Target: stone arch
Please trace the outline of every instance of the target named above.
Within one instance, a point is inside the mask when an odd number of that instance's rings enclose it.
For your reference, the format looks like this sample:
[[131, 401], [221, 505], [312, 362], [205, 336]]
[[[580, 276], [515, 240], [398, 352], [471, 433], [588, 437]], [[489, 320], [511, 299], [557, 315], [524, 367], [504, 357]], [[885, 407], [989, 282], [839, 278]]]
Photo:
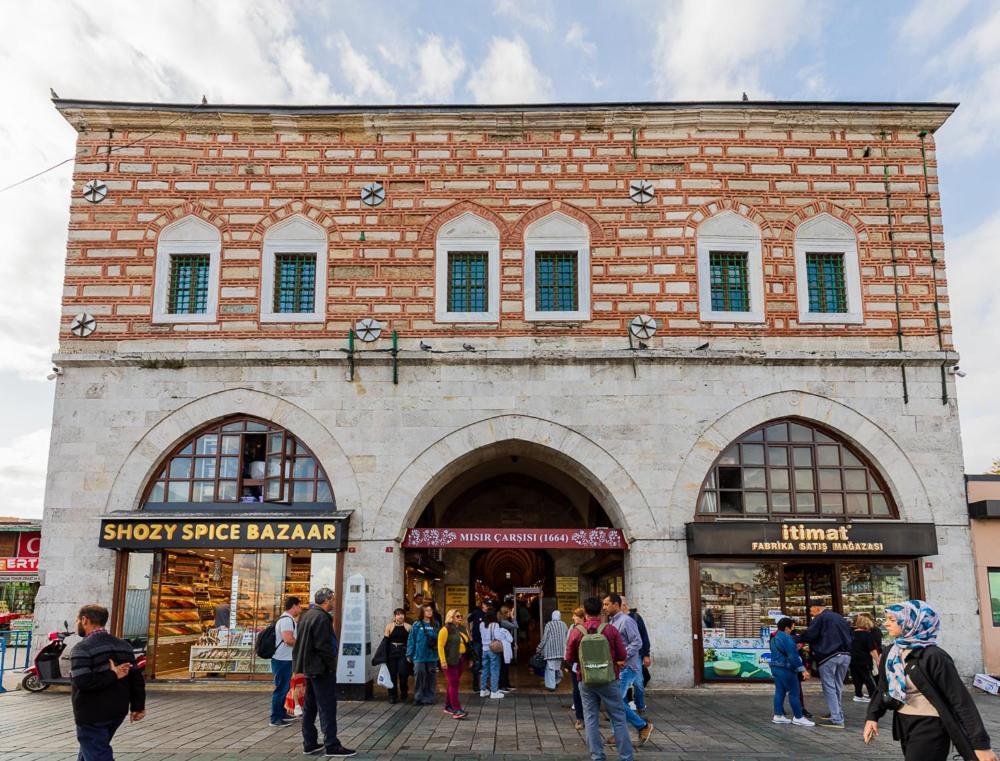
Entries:
[[755, 207], [736, 198], [728, 197], [724, 197], [704, 203], [689, 214], [682, 224], [684, 228], [684, 237], [692, 239], [697, 237], [698, 229], [703, 223], [715, 216], [730, 212], [745, 218], [755, 225], [759, 230], [762, 238], [776, 237], [777, 233], [771, 226], [767, 218]]
[[252, 242], [261, 242], [269, 228], [288, 219], [297, 215], [303, 217], [308, 221], [322, 227], [326, 232], [328, 241], [338, 242], [342, 240], [340, 230], [332, 216], [322, 209], [304, 200], [298, 199], [289, 202], [273, 210], [252, 228], [250, 238]]
[[510, 230], [511, 239], [517, 241], [517, 245], [522, 245], [526, 229], [531, 224], [547, 216], [557, 212], [585, 225], [589, 230], [591, 241], [602, 240], [606, 237], [605, 232], [600, 223], [589, 214], [576, 206], [560, 200], [553, 200], [535, 207], [520, 217]]
[[825, 214], [840, 222], [845, 223], [854, 230], [859, 243], [867, 243], [870, 239], [867, 226], [851, 211], [825, 200], [817, 200], [795, 210], [777, 229], [778, 236], [784, 239], [793, 240], [797, 229], [802, 224]]
[[231, 241], [231, 231], [227, 222], [213, 210], [197, 202], [188, 200], [164, 212], [146, 225], [144, 237], [150, 247], [145, 251], [149, 255], [153, 255], [155, 245], [161, 233], [165, 228], [187, 216], [192, 216], [216, 228], [224, 244]]
[[321, 464], [328, 477], [340, 510], [358, 510], [361, 504], [359, 487], [353, 470], [343, 450], [324, 425], [305, 410], [277, 396], [246, 388], [234, 388], [208, 395], [190, 402], [170, 413], [153, 426], [131, 449], [115, 476], [107, 500], [106, 511], [127, 511], [139, 509], [143, 489], [167, 454], [194, 431], [214, 421], [233, 414], [251, 415], [274, 423], [289, 430], [306, 445]]
[[462, 200], [443, 209], [429, 219], [422, 228], [419, 237], [420, 242], [434, 243], [438, 230], [447, 223], [467, 213], [472, 214], [488, 221], [496, 227], [502, 241], [508, 232], [508, 226], [505, 220], [498, 214], [489, 208], [469, 200]]
[[671, 490], [670, 517], [679, 526], [694, 519], [698, 495], [706, 475], [722, 451], [743, 433], [757, 425], [773, 419], [795, 417], [820, 424], [832, 430], [859, 449], [878, 470], [885, 482], [899, 511], [899, 519], [907, 521], [933, 521], [930, 500], [919, 474], [903, 450], [884, 429], [856, 410], [841, 403], [818, 395], [800, 391], [782, 391], [752, 399], [722, 415], [704, 430], [686, 456]]
[[611, 455], [592, 440], [569, 428], [541, 418], [513, 414], [484, 419], [454, 431], [427, 447], [404, 468], [391, 486], [371, 522], [365, 526], [365, 538], [400, 542], [406, 529], [414, 524], [435, 494], [456, 476], [474, 465], [504, 456], [534, 452], [545, 455], [549, 463], [558, 465], [587, 488], [630, 541], [637, 538], [653, 538], [656, 534], [656, 523], [652, 511], [640, 489], [624, 467]]

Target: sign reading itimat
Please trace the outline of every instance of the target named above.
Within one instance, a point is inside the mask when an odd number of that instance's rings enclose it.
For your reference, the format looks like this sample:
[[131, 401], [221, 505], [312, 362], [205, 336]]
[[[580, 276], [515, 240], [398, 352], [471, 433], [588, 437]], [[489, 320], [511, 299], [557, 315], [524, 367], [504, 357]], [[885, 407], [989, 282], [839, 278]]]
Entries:
[[216, 548], [255, 548], [278, 549], [299, 548], [345, 550], [347, 543], [346, 518], [308, 519], [301, 518], [265, 519], [232, 517], [213, 519], [176, 519], [172, 518], [135, 520], [103, 519], [100, 530], [99, 546], [104, 548], [123, 549], [186, 548], [193, 547]]
[[446, 528], [416, 528], [408, 530], [402, 544], [406, 548], [554, 548], [588, 550], [611, 549], [627, 549], [627, 543], [621, 530], [608, 528], [590, 529], [534, 529]]

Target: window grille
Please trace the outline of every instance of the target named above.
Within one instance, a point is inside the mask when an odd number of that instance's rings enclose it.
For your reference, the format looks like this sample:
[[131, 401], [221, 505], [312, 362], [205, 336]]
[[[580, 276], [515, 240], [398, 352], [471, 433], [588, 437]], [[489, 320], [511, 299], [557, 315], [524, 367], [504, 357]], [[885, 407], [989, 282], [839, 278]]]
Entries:
[[174, 314], [202, 314], [207, 312], [210, 255], [173, 255], [170, 261], [170, 288], [168, 297], [169, 313]]
[[538, 251], [535, 256], [536, 274], [536, 311], [573, 312], [578, 310], [577, 251]]
[[461, 313], [488, 312], [488, 252], [461, 251], [448, 253], [448, 291], [447, 308], [449, 312]]
[[816, 313], [840, 313], [847, 312], [847, 304], [843, 253], [806, 253], [809, 303], [809, 311]]
[[274, 312], [295, 314], [313, 312], [315, 308], [316, 262], [316, 255], [279, 253], [275, 257], [275, 275]]
[[750, 310], [749, 288], [747, 273], [747, 254], [743, 252], [710, 252], [711, 292], [712, 311], [727, 312], [745, 312]]

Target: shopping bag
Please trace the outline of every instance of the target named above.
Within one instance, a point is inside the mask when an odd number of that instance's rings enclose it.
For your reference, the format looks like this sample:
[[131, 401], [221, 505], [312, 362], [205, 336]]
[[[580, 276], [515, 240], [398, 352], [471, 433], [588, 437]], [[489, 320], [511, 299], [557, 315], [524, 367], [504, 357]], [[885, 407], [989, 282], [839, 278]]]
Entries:
[[389, 689], [393, 688], [394, 685], [390, 676], [389, 670], [386, 664], [382, 664], [379, 670], [376, 682], [379, 686]]
[[299, 715], [304, 704], [305, 696], [305, 676], [302, 674], [293, 674], [290, 684], [290, 688], [285, 699], [285, 706], [286, 712], [290, 715]]

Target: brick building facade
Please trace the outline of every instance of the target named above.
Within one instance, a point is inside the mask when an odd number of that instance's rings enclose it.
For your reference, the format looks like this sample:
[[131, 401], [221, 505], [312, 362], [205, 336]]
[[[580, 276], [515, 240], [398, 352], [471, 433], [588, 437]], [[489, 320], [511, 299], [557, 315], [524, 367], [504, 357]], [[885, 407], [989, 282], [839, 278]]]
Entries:
[[[629, 549], [592, 558], [551, 547], [537, 568], [545, 610], [558, 602], [551, 576], [579, 578], [579, 594], [623, 586], [648, 620], [662, 685], [729, 676], [707, 667], [706, 638], [741, 662], [733, 634], [714, 624], [746, 609], [759, 627], [773, 608], [788, 608], [798, 580], [846, 614], [879, 605], [890, 589], [926, 594], [954, 623], [956, 657], [966, 673], [979, 665], [978, 633], [956, 623], [975, 612], [957, 409], [949, 368], [954, 363], [933, 135], [954, 108], [946, 104], [703, 103], [515, 107], [353, 108], [187, 106], [59, 101], [55, 105], [79, 133], [63, 299], [58, 384], [46, 505], [39, 618], [56, 621], [84, 600], [125, 603], [127, 555], [95, 549], [101, 518], [170, 507], [171, 474], [160, 472], [201, 429], [240, 414], [290, 432], [326, 476], [335, 499], [309, 498], [349, 514], [349, 546], [340, 573], [365, 573], [375, 622], [421, 585], [443, 602], [445, 586], [496, 591], [468, 553], [439, 548], [421, 554], [403, 546], [407, 528], [486, 526], [621, 529]], [[705, 526], [781, 524], [794, 518], [824, 525], [881, 525], [901, 520], [921, 533], [908, 548], [795, 550], [767, 561], [726, 544], [695, 557], [692, 537]], [[792, 424], [758, 464], [754, 430], [776, 419]], [[211, 499], [188, 486], [186, 506], [232, 501], [215, 470]], [[363, 317], [381, 321], [383, 337], [370, 344], [347, 337]], [[629, 340], [628, 323], [644, 313], [659, 324], [653, 337]], [[762, 563], [777, 573], [772, 590], [739, 579]], [[796, 435], [809, 439], [810, 474], [797, 470]], [[94, 318], [95, 331], [70, 330], [81, 312]], [[495, 567], [522, 569], [538, 560], [521, 555]], [[104, 186], [106, 198], [83, 197], [91, 180]], [[305, 508], [281, 488], [283, 512]], [[79, 577], [78, 558], [92, 557], [93, 573]], [[540, 505], [534, 521], [517, 505]], [[479, 499], [478, 517], [461, 508]]]

